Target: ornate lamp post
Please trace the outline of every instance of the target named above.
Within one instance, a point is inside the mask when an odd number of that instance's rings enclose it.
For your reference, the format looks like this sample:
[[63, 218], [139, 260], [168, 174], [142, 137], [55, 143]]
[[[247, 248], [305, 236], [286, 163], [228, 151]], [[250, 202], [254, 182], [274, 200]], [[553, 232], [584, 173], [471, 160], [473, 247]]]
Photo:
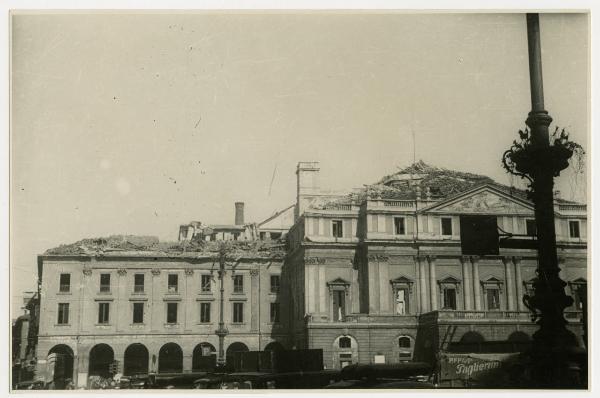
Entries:
[[[219, 344], [217, 362], [217, 367], [224, 367], [226, 364], [226, 359], [224, 349], [224, 340], [226, 335], [228, 335], [228, 330], [225, 325], [224, 320], [224, 277], [227, 271], [226, 271], [228, 248], [226, 244], [222, 243], [219, 247], [218, 257], [219, 267], [217, 274], [220, 282], [219, 324], [219, 326], [215, 333], [219, 338]], [[235, 273], [236, 263], [231, 266], [232, 277]]]
[[527, 14], [530, 84], [532, 109], [528, 116], [526, 123], [530, 130], [520, 131], [520, 142], [515, 141], [512, 147], [504, 153], [502, 161], [505, 168], [511, 173], [528, 179], [530, 183], [528, 194], [534, 204], [537, 233], [538, 266], [533, 296], [524, 296], [523, 301], [533, 314], [533, 319], [541, 327], [533, 336], [532, 365], [532, 376], [539, 387], [574, 387], [569, 371], [568, 365], [576, 345], [574, 336], [566, 327], [567, 322], [563, 315], [564, 310], [573, 303], [573, 299], [565, 294], [566, 283], [560, 279], [557, 255], [553, 198], [554, 178], [568, 166], [568, 162], [574, 152], [584, 150], [577, 144], [570, 141], [564, 130], [559, 132], [557, 127], [551, 138], [548, 127], [553, 120], [544, 108], [539, 21], [539, 14]]

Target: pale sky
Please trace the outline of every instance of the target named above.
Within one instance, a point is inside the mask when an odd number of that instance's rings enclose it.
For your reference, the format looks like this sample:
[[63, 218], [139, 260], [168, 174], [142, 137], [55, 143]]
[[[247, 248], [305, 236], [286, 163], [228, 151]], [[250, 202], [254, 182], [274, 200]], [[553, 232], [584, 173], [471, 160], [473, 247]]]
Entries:
[[[488, 175], [503, 184], [512, 182], [500, 166], [500, 156], [517, 136], [530, 108], [525, 14], [437, 14], [229, 13], [130, 14], [18, 15], [12, 18], [11, 250], [13, 313], [20, 307], [22, 291], [35, 289], [37, 255], [49, 248], [86, 238], [122, 234], [156, 235], [162, 240], [176, 240], [179, 225], [194, 220], [210, 223], [233, 223], [235, 201], [246, 202], [246, 221], [258, 221], [295, 202], [295, 167], [298, 161], [320, 161], [323, 188], [348, 189], [372, 182], [413, 161], [413, 131], [416, 138], [416, 158], [437, 166]], [[545, 14], [540, 17], [546, 106], [556, 125], [567, 128], [572, 138], [587, 148], [589, 121], [588, 15], [579, 14]], [[584, 178], [576, 185], [567, 173], [556, 180], [564, 198], [582, 201], [585, 196]]]

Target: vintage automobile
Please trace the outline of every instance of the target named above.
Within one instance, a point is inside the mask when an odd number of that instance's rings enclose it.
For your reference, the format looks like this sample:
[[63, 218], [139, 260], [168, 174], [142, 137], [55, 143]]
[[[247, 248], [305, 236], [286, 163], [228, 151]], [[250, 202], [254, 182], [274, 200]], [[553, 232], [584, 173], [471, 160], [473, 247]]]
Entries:
[[340, 371], [331, 370], [323, 370], [321, 371], [292, 372], [280, 373], [254, 372], [241, 372], [218, 376], [214, 375], [201, 378], [195, 381], [195, 388], [200, 389], [318, 389], [341, 379]]
[[435, 386], [429, 381], [432, 373], [432, 367], [429, 363], [411, 362], [396, 364], [355, 364], [344, 367], [341, 372], [342, 380], [338, 382], [329, 384], [324, 388], [331, 389], [395, 389], [434, 388]]

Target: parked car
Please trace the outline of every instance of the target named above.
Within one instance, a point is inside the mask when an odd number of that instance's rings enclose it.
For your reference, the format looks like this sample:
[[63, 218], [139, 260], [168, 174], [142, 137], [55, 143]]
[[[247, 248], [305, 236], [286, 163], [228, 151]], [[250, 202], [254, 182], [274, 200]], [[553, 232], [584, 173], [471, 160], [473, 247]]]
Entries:
[[195, 381], [195, 388], [200, 389], [318, 389], [341, 379], [341, 375], [339, 371], [333, 370], [323, 370], [321, 371], [292, 372], [282, 373], [252, 372], [241, 372], [209, 377], [204, 377]]
[[44, 381], [40, 380], [29, 380], [31, 381], [26, 381], [18, 383], [15, 387], [16, 390], [39, 390], [46, 389], [46, 384]]
[[328, 385], [324, 388], [331, 389], [402, 389], [425, 388], [434, 388], [435, 386], [429, 381], [432, 373], [432, 366], [426, 363], [411, 362], [396, 364], [371, 364], [367, 365], [359, 364], [350, 365], [342, 369], [341, 374], [343, 380]]

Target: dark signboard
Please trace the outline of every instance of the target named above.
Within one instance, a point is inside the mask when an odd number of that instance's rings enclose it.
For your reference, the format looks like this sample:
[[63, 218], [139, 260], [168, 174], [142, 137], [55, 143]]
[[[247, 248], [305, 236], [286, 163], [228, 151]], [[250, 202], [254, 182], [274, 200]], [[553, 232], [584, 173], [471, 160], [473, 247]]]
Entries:
[[461, 250], [463, 255], [499, 255], [499, 236], [497, 224], [497, 220], [495, 216], [479, 215], [462, 215], [460, 219]]

